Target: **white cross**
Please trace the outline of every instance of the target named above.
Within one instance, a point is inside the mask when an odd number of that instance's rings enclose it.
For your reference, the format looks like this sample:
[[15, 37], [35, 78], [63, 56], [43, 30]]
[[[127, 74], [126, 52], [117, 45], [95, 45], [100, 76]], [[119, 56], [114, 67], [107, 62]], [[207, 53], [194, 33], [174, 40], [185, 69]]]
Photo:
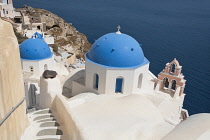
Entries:
[[118, 31], [115, 33], [120, 34], [121, 34], [120, 30], [121, 28], [119, 24], [117, 27]]
[[118, 31], [119, 33], [121, 28], [120, 25], [117, 26]]

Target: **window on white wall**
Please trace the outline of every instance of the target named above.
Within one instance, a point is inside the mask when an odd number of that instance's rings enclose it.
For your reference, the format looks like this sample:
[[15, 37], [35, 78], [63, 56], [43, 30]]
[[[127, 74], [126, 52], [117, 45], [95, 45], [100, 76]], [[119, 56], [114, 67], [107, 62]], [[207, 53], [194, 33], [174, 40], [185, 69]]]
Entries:
[[98, 90], [99, 82], [99, 75], [98, 74], [94, 74], [94, 88]]
[[34, 72], [33, 66], [30, 66], [30, 72], [34, 73], [32, 72]]
[[48, 70], [48, 67], [46, 63], [44, 66], [44, 70]]
[[141, 88], [142, 86], [143, 75], [142, 72], [139, 76], [138, 81], [138, 88]]

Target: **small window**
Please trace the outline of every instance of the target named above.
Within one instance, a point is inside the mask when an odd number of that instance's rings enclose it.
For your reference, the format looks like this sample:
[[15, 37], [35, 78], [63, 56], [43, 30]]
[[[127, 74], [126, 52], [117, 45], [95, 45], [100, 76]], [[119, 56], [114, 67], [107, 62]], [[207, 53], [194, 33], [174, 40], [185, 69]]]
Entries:
[[48, 67], [46, 63], [44, 66], [44, 70], [48, 70]]
[[40, 30], [42, 28], [39, 26], [37, 26], [37, 29]]
[[94, 88], [98, 90], [99, 82], [99, 76], [100, 75], [96, 74], [94, 76]]
[[138, 81], [138, 88], [141, 88], [142, 84], [143, 76], [142, 72], [139, 76]]
[[33, 74], [34, 70], [32, 66], [31, 65], [30, 68], [30, 72], [32, 72]]

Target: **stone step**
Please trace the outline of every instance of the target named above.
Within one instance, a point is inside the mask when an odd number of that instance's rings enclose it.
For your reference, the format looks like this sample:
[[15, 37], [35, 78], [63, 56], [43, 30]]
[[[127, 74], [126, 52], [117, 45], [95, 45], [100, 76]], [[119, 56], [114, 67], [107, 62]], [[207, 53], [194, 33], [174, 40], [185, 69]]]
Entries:
[[53, 135], [63, 135], [63, 134], [62, 130], [55, 128], [51, 127], [51, 129], [49, 126], [48, 128], [40, 130], [37, 134], [36, 136], [40, 136]]
[[41, 114], [52, 113], [52, 111], [48, 109], [43, 109], [45, 110], [40, 110], [35, 112], [34, 115], [37, 114]]
[[61, 135], [50, 135], [52, 136], [46, 135], [48, 136], [37, 136], [36, 139], [39, 140], [61, 140]]
[[55, 121], [45, 121], [47, 122], [43, 122], [38, 126], [43, 127], [49, 127], [56, 126], [60, 126], [60, 124]]
[[46, 114], [48, 115], [42, 115], [34, 117], [33, 121], [37, 121], [42, 119], [53, 118], [54, 116], [50, 114]]
[[31, 115], [32, 120], [33, 119], [39, 116], [52, 115], [51, 113], [45, 113], [41, 114], [35, 114]]
[[55, 121], [57, 120], [53, 117], [49, 118], [46, 118], [38, 120], [37, 122], [44, 122], [51, 121]]

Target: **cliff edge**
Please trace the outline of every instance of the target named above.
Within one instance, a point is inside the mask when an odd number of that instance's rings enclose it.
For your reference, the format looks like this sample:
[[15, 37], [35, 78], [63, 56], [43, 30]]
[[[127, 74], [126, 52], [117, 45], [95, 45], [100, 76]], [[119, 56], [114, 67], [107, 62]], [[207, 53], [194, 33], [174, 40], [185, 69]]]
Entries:
[[[30, 17], [29, 18], [29, 20], [31, 24], [36, 23], [44, 23], [44, 24], [46, 27], [46, 34], [53, 36], [55, 38], [55, 42], [54, 51], [56, 52], [61, 49], [71, 53], [77, 53], [75, 54], [79, 57], [84, 57], [83, 54], [90, 50], [91, 45], [88, 41], [86, 36], [78, 31], [72, 24], [73, 23], [68, 23], [63, 19], [55, 14], [54, 14], [49, 11], [43, 9], [33, 8], [29, 6], [23, 6], [23, 8], [16, 8], [16, 11], [18, 11], [22, 13], [22, 15]], [[23, 30], [29, 28], [27, 25], [23, 25]]]

